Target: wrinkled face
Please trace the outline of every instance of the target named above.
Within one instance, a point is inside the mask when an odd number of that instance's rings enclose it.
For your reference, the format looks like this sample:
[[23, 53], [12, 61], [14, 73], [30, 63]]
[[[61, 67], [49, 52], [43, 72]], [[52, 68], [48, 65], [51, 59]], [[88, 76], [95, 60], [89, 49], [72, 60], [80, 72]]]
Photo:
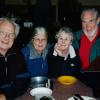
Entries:
[[40, 35], [38, 33], [35, 37], [34, 35], [33, 41], [33, 44], [38, 53], [42, 53], [45, 48], [47, 44], [47, 39], [45, 33]]
[[72, 43], [72, 37], [70, 35], [63, 32], [62, 32], [58, 38], [57, 44], [59, 45], [60, 49], [60, 50], [64, 51], [69, 48], [69, 47]]
[[94, 36], [97, 30], [97, 26], [98, 20], [96, 17], [95, 13], [90, 11], [87, 11], [83, 13], [82, 18], [82, 27], [85, 34], [89, 37]]
[[12, 24], [8, 22], [3, 22], [5, 23], [0, 22], [0, 49], [5, 50], [7, 50], [12, 47], [15, 37], [14, 28]]

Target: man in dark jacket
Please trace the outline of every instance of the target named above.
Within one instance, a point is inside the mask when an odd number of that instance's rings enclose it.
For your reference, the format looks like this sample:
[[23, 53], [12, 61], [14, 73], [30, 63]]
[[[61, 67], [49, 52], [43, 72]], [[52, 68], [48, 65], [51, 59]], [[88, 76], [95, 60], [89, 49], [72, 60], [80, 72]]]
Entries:
[[21, 95], [27, 90], [29, 82], [29, 78], [27, 73], [26, 66], [22, 55], [19, 51], [17, 54], [14, 50], [13, 52], [13, 47], [14, 41], [17, 36], [19, 32], [19, 27], [16, 23], [9, 19], [5, 18], [0, 18], [0, 100], [12, 100], [17, 97]]

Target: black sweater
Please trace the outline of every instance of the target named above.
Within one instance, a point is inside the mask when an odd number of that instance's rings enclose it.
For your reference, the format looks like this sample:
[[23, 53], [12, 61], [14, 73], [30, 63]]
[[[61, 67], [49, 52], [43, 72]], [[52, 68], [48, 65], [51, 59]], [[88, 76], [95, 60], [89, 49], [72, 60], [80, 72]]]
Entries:
[[70, 58], [69, 54], [68, 57], [65, 61], [64, 58], [65, 57], [57, 56], [59, 55], [55, 56], [53, 54], [54, 49], [52, 47], [49, 52], [47, 57], [48, 59], [48, 77], [55, 78], [56, 78], [62, 75], [71, 75], [77, 77], [77, 78], [81, 77], [79, 76], [81, 72], [81, 66], [80, 68], [81, 65], [80, 60], [78, 56], [78, 55], [73, 58]]
[[9, 50], [5, 56], [2, 56], [0, 53], [0, 94], [2, 93], [3, 95], [4, 93], [7, 99], [8, 100], [12, 100], [18, 96], [22, 95], [26, 90], [28, 87], [29, 82], [29, 78], [27, 72], [26, 65], [24, 61], [23, 57], [21, 53], [17, 53], [11, 50]]

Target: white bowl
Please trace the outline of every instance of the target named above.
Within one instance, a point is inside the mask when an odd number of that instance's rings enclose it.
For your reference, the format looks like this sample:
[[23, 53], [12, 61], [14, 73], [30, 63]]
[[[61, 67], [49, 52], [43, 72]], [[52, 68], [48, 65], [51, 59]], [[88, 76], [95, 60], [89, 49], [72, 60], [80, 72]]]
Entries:
[[[96, 100], [96, 99], [91, 97], [85, 96], [80, 96], [85, 100]], [[73, 99], [75, 98], [71, 97], [67, 100], [75, 100]]]
[[30, 94], [33, 96], [39, 95], [44, 96], [51, 96], [52, 94], [52, 90], [48, 88], [44, 87], [37, 87], [39, 88], [35, 88], [30, 91]]

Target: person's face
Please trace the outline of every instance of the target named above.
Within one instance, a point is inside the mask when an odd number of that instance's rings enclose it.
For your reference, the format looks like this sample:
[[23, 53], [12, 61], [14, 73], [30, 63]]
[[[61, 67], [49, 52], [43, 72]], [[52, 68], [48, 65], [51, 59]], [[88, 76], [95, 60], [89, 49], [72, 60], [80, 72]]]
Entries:
[[69, 48], [69, 47], [72, 43], [72, 37], [69, 35], [63, 32], [62, 32], [58, 38], [57, 44], [62, 52], [63, 51], [64, 51]]
[[45, 48], [47, 43], [47, 39], [45, 33], [43, 34], [34, 36], [33, 40], [33, 44], [38, 53], [42, 53]]
[[97, 26], [98, 20], [96, 17], [95, 13], [88, 11], [86, 12], [84, 12], [82, 16], [82, 27], [84, 32], [88, 37], [93, 36], [94, 36], [97, 30]]
[[13, 32], [15, 32], [14, 28], [12, 24], [8, 22], [3, 22], [5, 23], [0, 23], [0, 49], [5, 50], [7, 50], [12, 47], [15, 37], [15, 33]]

